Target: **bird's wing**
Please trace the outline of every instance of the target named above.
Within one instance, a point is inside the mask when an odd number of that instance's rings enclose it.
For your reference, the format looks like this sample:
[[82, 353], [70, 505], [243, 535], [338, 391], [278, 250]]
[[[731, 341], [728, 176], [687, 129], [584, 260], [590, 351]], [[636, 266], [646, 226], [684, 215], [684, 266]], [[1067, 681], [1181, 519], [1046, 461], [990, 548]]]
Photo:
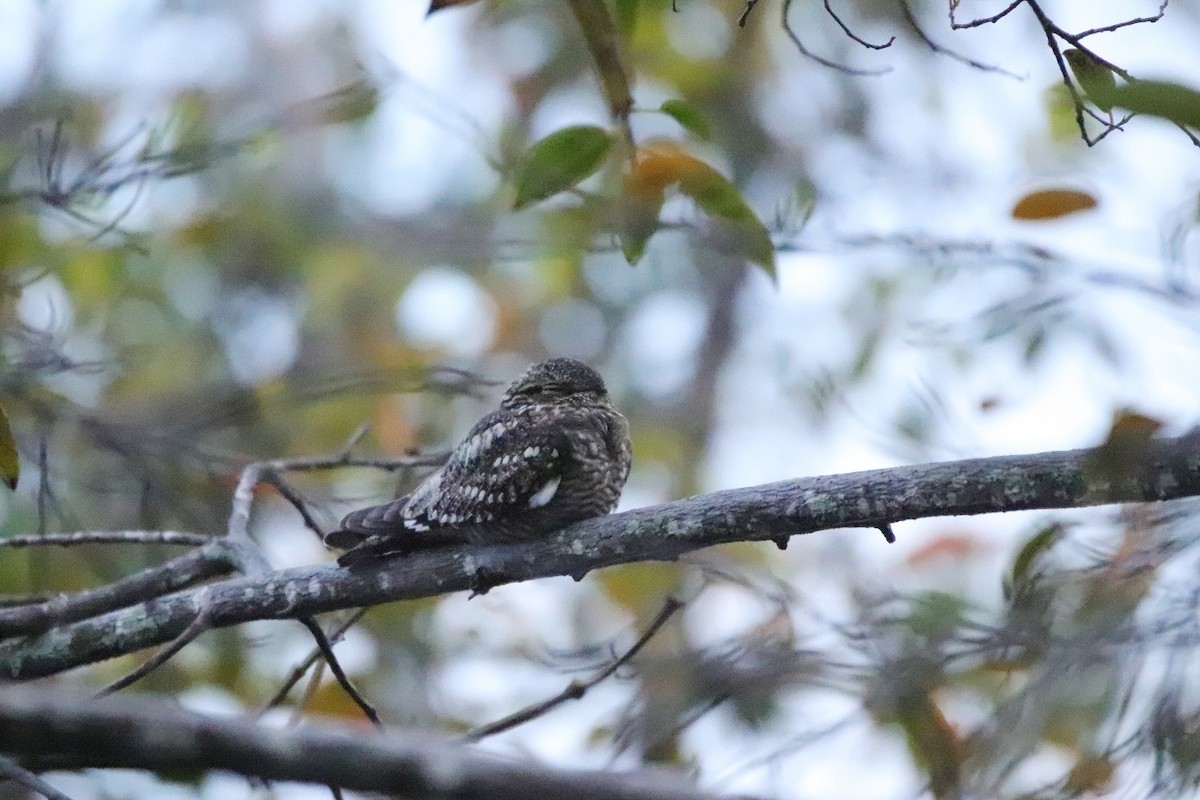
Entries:
[[498, 525], [552, 501], [571, 453], [569, 439], [557, 428], [528, 428], [497, 411], [482, 418], [453, 453], [445, 466], [431, 475], [409, 495], [386, 504], [355, 511], [342, 520], [342, 529], [326, 538], [328, 544], [345, 547], [378, 536], [396, 540], [411, 538], [410, 549], [455, 541], [454, 531], [467, 527]]

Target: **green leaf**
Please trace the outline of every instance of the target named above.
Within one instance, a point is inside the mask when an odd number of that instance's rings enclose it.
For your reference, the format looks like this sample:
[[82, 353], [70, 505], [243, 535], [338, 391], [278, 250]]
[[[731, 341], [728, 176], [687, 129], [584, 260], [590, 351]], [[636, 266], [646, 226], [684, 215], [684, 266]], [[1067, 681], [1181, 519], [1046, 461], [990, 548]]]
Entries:
[[330, 124], [358, 122], [371, 115], [376, 109], [380, 99], [378, 89], [367, 80], [362, 79], [325, 95], [315, 101], [320, 109], [320, 117], [322, 121]]
[[697, 137], [703, 140], [708, 140], [711, 136], [711, 128], [707, 120], [696, 107], [685, 101], [677, 99], [671, 99], [662, 103], [660, 110], [670, 116], [683, 127]]
[[612, 144], [612, 136], [605, 130], [595, 126], [574, 126], [553, 133], [534, 144], [530, 149], [516, 175], [516, 196], [513, 207], [518, 209], [572, 187], [596, 172], [601, 165]]
[[628, 39], [632, 37], [636, 29], [638, 12], [639, 0], [616, 0], [615, 5], [617, 24], [619, 29], [624, 36]]
[[725, 222], [725, 230], [734, 240], [737, 247], [775, 279], [774, 247], [768, 229], [746, 203], [737, 187], [717, 171], [699, 160], [695, 160], [691, 168], [680, 176], [680, 190], [708, 214]]
[[1104, 111], [1110, 111], [1112, 107], [1111, 98], [1116, 85], [1115, 76], [1111, 69], [1083, 50], [1071, 48], [1063, 51], [1063, 55], [1078, 83], [1091, 101]]
[[19, 459], [7, 414], [3, 407], [0, 407], [0, 478], [10, 489], [15, 490], [19, 475]]
[[1200, 91], [1174, 83], [1150, 80], [1140, 80], [1135, 82], [1115, 87], [1111, 90], [1112, 105], [1126, 109], [1132, 112], [1142, 113], [1166, 119], [1177, 124], [1200, 129]]
[[1044, 553], [1051, 549], [1065, 534], [1065, 527], [1058, 523], [1052, 523], [1035, 534], [1023, 545], [1014, 560], [1011, 575], [1011, 586], [1018, 587], [1022, 585], [1030, 574], [1030, 570], [1040, 557]]

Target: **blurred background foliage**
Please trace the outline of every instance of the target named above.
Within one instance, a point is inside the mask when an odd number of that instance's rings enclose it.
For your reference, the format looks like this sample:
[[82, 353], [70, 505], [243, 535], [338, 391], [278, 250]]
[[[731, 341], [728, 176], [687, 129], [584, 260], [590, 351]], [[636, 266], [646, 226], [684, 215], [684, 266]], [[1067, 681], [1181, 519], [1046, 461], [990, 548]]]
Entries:
[[[623, 502], [627, 508], [729, 486], [920, 460], [1093, 445], [1141, 430], [1184, 431], [1200, 419], [1196, 222], [1200, 155], [1187, 128], [1200, 78], [1198, 9], [1179, 1], [1159, 21], [1088, 39], [1119, 67], [1164, 82], [1113, 100], [1103, 71], [1079, 91], [1102, 117], [1119, 101], [1144, 112], [1089, 149], [1043, 32], [1025, 4], [988, 26], [951, 31], [943, 3], [848, 0], [833, 8], [858, 37], [892, 47], [872, 51], [845, 36], [823, 4], [762, 0], [740, 28], [741, 2], [622, 0], [607, 6], [634, 99], [628, 132], [615, 122], [572, 4], [526, 0], [456, 4], [432, 15], [411, 0], [9, 2], [0, 47], [0, 393], [20, 453], [22, 480], [1, 498], [5, 533], [176, 528], [221, 535], [240, 468], [250, 461], [337, 452], [363, 422], [372, 426], [359, 451], [395, 454], [450, 445], [529, 361], [569, 355], [600, 367], [634, 431], [635, 469]], [[678, 564], [639, 564], [566, 579], [376, 608], [346, 634], [342, 659], [389, 724], [464, 732], [553, 693], [615, 657], [673, 594], [686, 603], [632, 663], [576, 701], [485, 744], [571, 766], [668, 762], [693, 770], [703, 786], [786, 797], [1062, 797], [1193, 792], [1200, 774], [1200, 718], [1194, 689], [1196, 516], [1189, 505], [902, 524], [897, 547], [862, 532], [818, 533], [782, 552], [758, 544], [717, 548]], [[264, 623], [210, 633], [140, 684], [206, 710], [259, 709], [311, 647], [300, 626]], [[8, 602], [96, 585], [168, 557], [165, 546], [0, 550], [0, 590]], [[351, 508], [391, 496], [420, 476], [350, 469], [295, 478], [326, 529]], [[253, 530], [278, 567], [332, 558], [273, 489], [261, 488]], [[58, 776], [78, 796], [245, 796], [257, 790], [218, 776], [192, 776], [168, 787], [131, 775]], [[1037, 6], [1074, 32], [1155, 14], [1157, 3], [1080, 4], [1060, 1]], [[320, 675], [269, 715], [324, 714], [362, 725], [357, 707]], [[55, 679], [99, 685], [138, 663], [127, 657]], [[782, 10], [806, 50], [877, 75], [861, 76], [806, 59], [779, 21]], [[1008, 4], [977, 2], [957, 13], [999, 14]], [[978, 63], [935, 51], [923, 36]]]

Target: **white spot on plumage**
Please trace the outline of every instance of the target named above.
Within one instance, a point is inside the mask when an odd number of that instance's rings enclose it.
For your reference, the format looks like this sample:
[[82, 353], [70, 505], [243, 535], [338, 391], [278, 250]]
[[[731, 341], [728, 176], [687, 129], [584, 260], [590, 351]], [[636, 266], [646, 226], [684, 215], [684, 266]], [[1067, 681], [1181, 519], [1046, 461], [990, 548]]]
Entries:
[[404, 523], [404, 527], [417, 532], [421, 532], [430, 530], [430, 526], [428, 525], [413, 519], [407, 519]]
[[556, 476], [549, 480], [533, 495], [529, 498], [528, 505], [531, 508], [536, 508], [544, 506], [552, 500], [561, 482], [561, 476]]
[[540, 447], [530, 446], [525, 449], [523, 453], [525, 458], [532, 458], [537, 457], [540, 453]]

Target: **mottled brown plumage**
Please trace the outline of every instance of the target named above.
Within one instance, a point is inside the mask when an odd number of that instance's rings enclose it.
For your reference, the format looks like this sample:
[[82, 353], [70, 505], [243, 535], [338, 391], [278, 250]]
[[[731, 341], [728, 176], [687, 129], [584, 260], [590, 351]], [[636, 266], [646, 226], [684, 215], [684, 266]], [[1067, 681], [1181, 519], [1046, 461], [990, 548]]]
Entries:
[[444, 467], [427, 477], [412, 493], [386, 504], [347, 514], [340, 530], [326, 536], [326, 542], [334, 547], [353, 547], [338, 560], [344, 566], [370, 563], [384, 557], [456, 543], [487, 543], [537, 538], [573, 522], [609, 513], [616, 505], [630, 468], [631, 457], [627, 421], [610, 403], [602, 378], [591, 368], [573, 359], [557, 358], [534, 364], [505, 392], [498, 409], [484, 416], [452, 453]]

